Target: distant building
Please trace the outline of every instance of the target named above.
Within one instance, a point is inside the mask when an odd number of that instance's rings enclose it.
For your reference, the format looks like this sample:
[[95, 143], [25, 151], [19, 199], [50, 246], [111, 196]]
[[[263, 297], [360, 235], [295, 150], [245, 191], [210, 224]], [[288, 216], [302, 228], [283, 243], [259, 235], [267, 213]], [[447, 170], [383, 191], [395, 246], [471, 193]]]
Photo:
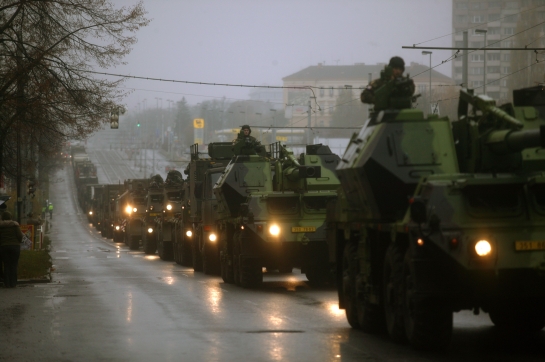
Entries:
[[[310, 86], [314, 88], [314, 93], [304, 88], [299, 89], [285, 88], [283, 92], [283, 99], [285, 107], [285, 114], [292, 126], [306, 126], [308, 121], [306, 117], [308, 110], [308, 103], [314, 95], [319, 106], [319, 110], [313, 113], [311, 119], [311, 126], [330, 126], [331, 116], [334, 111], [337, 99], [342, 89], [352, 89], [354, 98], [358, 98], [369, 81], [380, 77], [380, 71], [384, 69], [385, 63], [370, 65], [359, 63], [352, 65], [322, 65], [321, 63], [315, 66], [310, 66], [300, 71], [283, 78], [283, 87], [301, 87]], [[406, 64], [405, 74], [413, 75], [417, 93], [426, 94], [429, 87], [429, 66], [415, 63]], [[453, 85], [451, 78], [435, 70], [432, 70], [432, 91], [439, 85]], [[312, 98], [312, 104], [313, 110], [317, 108]]]
[[265, 104], [270, 103], [272, 108], [277, 109], [282, 109], [283, 97], [283, 90], [280, 88], [267, 88], [264, 86], [260, 88], [253, 88], [250, 92], [249, 96], [251, 101], [256, 101], [261, 102]]
[[[484, 66], [484, 51], [470, 51], [468, 66], [468, 83], [467, 87], [475, 89], [477, 93], [481, 93], [486, 80], [486, 92], [491, 98], [505, 100], [510, 98], [510, 89], [536, 85], [532, 81], [543, 81], [542, 69], [537, 66], [529, 67], [535, 59], [534, 51], [512, 51], [508, 48], [519, 47], [543, 47], [545, 43], [543, 36], [545, 29], [543, 25], [537, 27], [545, 18], [545, 0], [503, 0], [489, 1], [467, 0], [452, 0], [453, 14], [452, 24], [454, 32], [452, 40], [453, 47], [463, 47], [463, 31], [468, 31], [468, 47], [483, 47], [486, 38], [486, 46], [494, 48], [505, 48], [505, 50], [486, 50], [486, 70]], [[452, 63], [452, 73], [456, 84], [462, 84], [462, 57], [457, 57]]]

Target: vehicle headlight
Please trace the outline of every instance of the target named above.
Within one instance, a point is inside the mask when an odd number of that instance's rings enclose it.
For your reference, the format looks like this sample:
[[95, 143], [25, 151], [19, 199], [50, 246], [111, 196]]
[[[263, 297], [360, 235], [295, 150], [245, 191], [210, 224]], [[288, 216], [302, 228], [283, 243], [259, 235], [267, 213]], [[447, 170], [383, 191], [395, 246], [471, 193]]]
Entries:
[[138, 209], [135, 207], [132, 209], [133, 212], [137, 212]]
[[269, 227], [269, 233], [274, 236], [278, 236], [279, 235], [281, 230], [279, 226], [275, 224], [274, 224]]
[[187, 230], [186, 232], [186, 236], [189, 237], [193, 236], [192, 235], [192, 231], [191, 230]]
[[93, 215], [93, 211], [89, 211], [89, 215]]
[[166, 209], [170, 211], [171, 209], [172, 211], [172, 205], [171, 204], [167, 204]]
[[118, 225], [116, 225], [115, 228], [116, 230], [120, 230], [120, 226]]
[[153, 232], [153, 228], [150, 227], [147, 229], [148, 233], [152, 233]]
[[475, 245], [475, 250], [477, 254], [477, 255], [482, 257], [490, 255], [491, 251], [492, 251], [492, 247], [489, 241], [485, 240], [479, 240]]
[[209, 234], [209, 237], [208, 237], [210, 241], [215, 242], [217, 240], [217, 236], [213, 233]]
[[132, 208], [129, 204], [125, 209], [126, 213], [130, 213], [129, 214], [132, 212]]

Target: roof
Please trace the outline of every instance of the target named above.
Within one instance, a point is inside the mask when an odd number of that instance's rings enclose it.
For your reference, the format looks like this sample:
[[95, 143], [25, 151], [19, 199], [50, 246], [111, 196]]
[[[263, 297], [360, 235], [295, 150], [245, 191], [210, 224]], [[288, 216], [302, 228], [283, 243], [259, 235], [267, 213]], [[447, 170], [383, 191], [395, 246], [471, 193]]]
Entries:
[[[283, 82], [290, 81], [310, 81], [314, 82], [321, 81], [350, 81], [367, 82], [369, 78], [369, 73], [372, 73], [372, 79], [377, 79], [380, 75], [380, 71], [384, 69], [386, 63], [372, 65], [368, 65], [361, 63], [357, 63], [354, 65], [323, 65], [319, 64], [315, 66], [310, 66], [298, 72], [282, 78]], [[429, 81], [429, 66], [427, 66], [413, 62], [405, 67], [405, 73], [413, 76], [415, 80], [422, 81]], [[432, 79], [437, 82], [453, 83], [453, 79], [433, 69], [432, 70]]]

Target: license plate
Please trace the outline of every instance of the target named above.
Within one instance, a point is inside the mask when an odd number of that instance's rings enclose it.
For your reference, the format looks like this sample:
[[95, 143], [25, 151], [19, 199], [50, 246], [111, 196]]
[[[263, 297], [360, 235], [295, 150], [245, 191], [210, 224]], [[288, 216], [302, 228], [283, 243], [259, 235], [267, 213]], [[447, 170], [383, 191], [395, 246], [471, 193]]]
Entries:
[[161, 213], [149, 213], [149, 216], [157, 216], [161, 215]]
[[530, 251], [541, 250], [545, 250], [545, 241], [516, 241], [515, 244], [515, 250], [518, 251]]
[[297, 233], [312, 232], [316, 232], [316, 227], [292, 227], [291, 229], [292, 233]]

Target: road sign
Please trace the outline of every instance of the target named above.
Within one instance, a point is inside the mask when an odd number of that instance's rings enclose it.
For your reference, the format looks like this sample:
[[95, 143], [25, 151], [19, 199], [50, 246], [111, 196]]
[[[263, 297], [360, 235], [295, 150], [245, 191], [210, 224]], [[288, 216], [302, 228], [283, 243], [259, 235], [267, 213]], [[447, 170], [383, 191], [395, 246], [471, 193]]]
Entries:
[[194, 118], [193, 125], [194, 123], [194, 128], [204, 128], [204, 119], [202, 119], [196, 118], [195, 120]]

